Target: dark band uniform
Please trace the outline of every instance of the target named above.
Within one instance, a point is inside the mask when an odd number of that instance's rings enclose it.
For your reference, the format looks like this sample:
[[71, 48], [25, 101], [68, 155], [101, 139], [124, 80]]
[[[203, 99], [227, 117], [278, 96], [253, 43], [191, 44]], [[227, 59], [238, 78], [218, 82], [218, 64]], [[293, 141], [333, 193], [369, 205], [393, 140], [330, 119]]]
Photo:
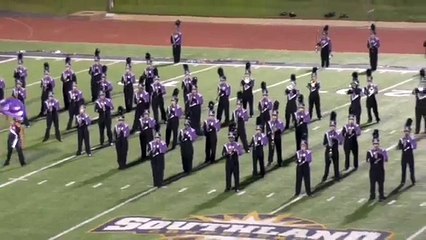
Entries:
[[99, 115], [98, 121], [100, 140], [100, 145], [104, 145], [105, 129], [108, 139], [109, 146], [110, 145], [112, 145], [113, 138], [111, 129], [112, 127], [112, 113], [110, 113], [114, 110], [114, 106], [111, 99], [107, 98], [106, 99], [105, 93], [101, 92], [99, 96], [101, 97], [96, 101], [95, 106], [95, 110]]
[[225, 81], [227, 80], [222, 68], [218, 68], [218, 72], [220, 80], [220, 83], [217, 90], [218, 92], [218, 98], [217, 96], [218, 103], [217, 114], [216, 118], [221, 122], [222, 120], [222, 116], [224, 113], [225, 117], [225, 124], [228, 124], [230, 120], [230, 109], [229, 98], [231, 94], [231, 86]]
[[322, 68], [326, 68], [329, 67], [330, 61], [330, 57], [332, 50], [332, 43], [330, 38], [328, 35], [329, 26], [327, 25], [323, 28], [323, 32], [320, 40], [318, 41], [317, 46], [317, 51], [320, 50], [321, 60], [321, 66]]
[[0, 101], [4, 99], [6, 86], [5, 85], [4, 79], [0, 79]]
[[269, 121], [266, 126], [266, 131], [269, 141], [268, 139], [269, 144], [268, 155], [268, 165], [272, 164], [274, 156], [274, 151], [276, 148], [277, 156], [277, 160], [278, 166], [282, 166], [282, 147], [281, 136], [284, 132], [285, 131], [285, 127], [283, 122], [277, 118], [278, 116], [278, 111], [273, 111], [272, 116], [272, 120]]
[[245, 75], [241, 81], [242, 93], [242, 102], [244, 109], [248, 109], [251, 118], [254, 114], [254, 109], [253, 105], [254, 101], [253, 90], [255, 84], [255, 80], [252, 78], [251, 73], [251, 66], [250, 62], [247, 62], [245, 68]]
[[[19, 81], [18, 80], [16, 86], [12, 91], [12, 97], [13, 97], [21, 101], [24, 106], [25, 106], [25, 102], [27, 97], [26, 89], [21, 86], [21, 82]], [[26, 112], [23, 117], [23, 121], [24, 125], [28, 127], [30, 125], [29, 122]]]
[[319, 91], [320, 89], [320, 82], [317, 81], [317, 69], [315, 66], [312, 70], [311, 79], [311, 83], [307, 85], [307, 89], [308, 88], [310, 92], [309, 97], [309, 113], [311, 120], [313, 117], [313, 110], [314, 106], [315, 106], [317, 118], [320, 119], [322, 118], [321, 110], [320, 97]]
[[164, 85], [160, 82], [158, 77], [155, 77], [155, 81], [152, 85], [153, 92], [152, 93], [152, 100], [151, 105], [152, 103], [153, 116], [156, 121], [159, 122], [159, 116], [158, 112], [160, 109], [161, 118], [165, 123], [166, 119], [166, 113], [164, 105], [164, 95], [166, 94], [166, 90]]
[[154, 66], [153, 65], [150, 53], [146, 53], [145, 56], [146, 64], [148, 65], [143, 73], [140, 77], [139, 80], [139, 84], [143, 84], [145, 86], [145, 90], [151, 95], [153, 90], [152, 87], [152, 85], [156, 76], [159, 76], [158, 71], [158, 69]]
[[77, 123], [78, 143], [78, 149], [76, 155], [81, 155], [83, 140], [84, 142], [85, 148], [87, 156], [91, 156], [90, 137], [90, 133], [88, 128], [91, 123], [91, 119], [84, 111], [76, 116]]
[[376, 123], [380, 121], [378, 110], [378, 106], [376, 98], [376, 96], [378, 93], [378, 87], [377, 85], [373, 83], [373, 79], [372, 74], [370, 69], [366, 69], [366, 73], [368, 85], [364, 89], [364, 94], [367, 97], [366, 104], [368, 116], [368, 123], [372, 123], [372, 115], [371, 110], [374, 114], [376, 119]]
[[102, 76], [102, 66], [99, 61], [100, 61], [100, 51], [97, 47], [95, 50], [94, 59], [95, 63], [90, 67], [88, 72], [91, 77], [91, 92], [92, 102], [94, 102], [98, 99], [98, 95], [99, 91], [100, 91], [99, 86]]
[[366, 161], [370, 163], [370, 170], [369, 174], [370, 182], [370, 196], [369, 200], [375, 200], [376, 191], [375, 193], [376, 186], [376, 182], [378, 185], [379, 197], [379, 201], [383, 201], [385, 199], [384, 190], [385, 172], [384, 165], [388, 160], [387, 151], [379, 147], [379, 142], [380, 142], [378, 134], [378, 130], [374, 130], [373, 135], [373, 148], [367, 152]]
[[118, 124], [114, 127], [114, 131], [115, 145], [117, 156], [117, 162], [119, 166], [119, 169], [124, 169], [126, 166], [128, 150], [128, 138], [130, 134], [130, 130], [128, 124], [124, 122], [124, 116], [120, 116]]
[[69, 109], [70, 100], [69, 97], [69, 93], [72, 89], [73, 83], [77, 83], [77, 78], [75, 73], [71, 68], [71, 60], [68, 56], [65, 61], [66, 65], [66, 70], [62, 73], [61, 77], [62, 85], [62, 91], [64, 103], [64, 109], [67, 110]]
[[296, 146], [297, 150], [300, 150], [302, 139], [308, 140], [308, 124], [309, 124], [311, 120], [309, 115], [304, 109], [304, 105], [305, 104], [301, 103], [299, 105], [299, 109], [300, 110], [295, 113], [294, 112], [295, 126], [295, 130]]
[[176, 27], [176, 31], [171, 35], [170, 40], [170, 41], [172, 45], [172, 50], [174, 62], [175, 64], [180, 62], [181, 54], [181, 50], [183, 34], [182, 33], [180, 30], [180, 23], [181, 23], [178, 19], [175, 23]]
[[44, 76], [41, 80], [41, 82], [40, 86], [42, 90], [41, 99], [41, 107], [40, 111], [39, 116], [43, 116], [45, 113], [45, 102], [48, 98], [50, 92], [54, 92], [55, 85], [55, 81], [53, 77], [50, 75], [49, 71], [49, 65], [48, 63], [44, 63]]
[[111, 82], [106, 79], [106, 75], [103, 75], [102, 78], [101, 82], [99, 83], [99, 87], [100, 91], [104, 92], [106, 98], [107, 98], [111, 99], [113, 87]]
[[22, 166], [26, 165], [25, 160], [25, 159], [22, 148], [23, 142], [22, 143], [23, 139], [22, 133], [23, 135], [23, 130], [21, 124], [17, 121], [15, 119], [9, 129], [9, 134], [7, 144], [7, 151], [8, 149], [7, 155], [6, 162], [5, 160], [4, 166], [5, 166], [9, 165], [13, 150], [14, 148], [18, 154], [19, 161], [21, 165]]
[[58, 100], [53, 97], [53, 93], [49, 93], [49, 99], [44, 102], [45, 106], [46, 122], [46, 126], [47, 124], [45, 135], [43, 141], [47, 141], [49, 139], [50, 135], [50, 130], [53, 122], [54, 125], [56, 139], [61, 142], [61, 137], [59, 127], [59, 115], [60, 105]]
[[296, 179], [295, 196], [299, 195], [301, 191], [302, 180], [304, 181], [306, 194], [309, 196], [311, 195], [310, 169], [310, 166], [312, 162], [312, 151], [307, 149], [307, 141], [306, 143], [304, 139], [301, 143], [304, 149], [298, 150], [296, 153]]
[[138, 90], [135, 94], [135, 98], [134, 99], [136, 106], [136, 107], [133, 124], [132, 128], [131, 133], [133, 133], [138, 130], [140, 125], [139, 120], [144, 113], [145, 111], [149, 111], [149, 109], [151, 98], [150, 94], [145, 90], [143, 85], [139, 83]]
[[194, 86], [191, 93], [187, 95], [189, 110], [189, 116], [191, 127], [195, 129], [197, 133], [197, 135], [202, 135], [201, 128], [200, 123], [201, 125], [201, 105], [202, 107], [204, 101], [203, 97], [199, 92], [198, 94], [197, 88], [198, 87]]
[[231, 142], [224, 144], [222, 152], [222, 156], [226, 157], [226, 162], [225, 166], [226, 170], [226, 186], [225, 191], [227, 191], [231, 190], [231, 179], [233, 176], [234, 180], [234, 188], [237, 193], [239, 190], [239, 174], [240, 176], [239, 167], [239, 156], [241, 156], [244, 152], [242, 145], [235, 141], [235, 137], [231, 134], [228, 136], [230, 141]]
[[252, 174], [254, 178], [255, 177], [259, 174], [257, 169], [258, 163], [260, 167], [260, 177], [264, 177], [265, 173], [264, 152], [264, 147], [269, 143], [268, 138], [265, 134], [261, 132], [262, 128], [259, 124], [256, 128], [256, 134], [253, 135], [250, 145], [252, 148], [252, 154], [253, 170]]
[[294, 122], [294, 114], [297, 110], [297, 101], [299, 94], [299, 90], [296, 89], [296, 76], [295, 74], [291, 74], [291, 84], [286, 88], [285, 93], [287, 96], [287, 100], [285, 112], [285, 129], [289, 129], [291, 121], [292, 117]]
[[426, 82], [425, 69], [421, 69], [420, 72], [420, 85], [419, 87], [414, 89], [413, 92], [416, 98], [415, 115], [415, 134], [419, 134], [420, 130], [421, 119], [423, 116], [425, 127], [425, 133], [426, 131]]
[[154, 187], [158, 187], [159, 188], [163, 186], [164, 174], [165, 164], [165, 160], [164, 156], [167, 151], [167, 147], [165, 143], [165, 142], [160, 139], [160, 136], [157, 132], [156, 137], [153, 141], [149, 142], [148, 149], [151, 159], [151, 165], [153, 177], [153, 183]]
[[190, 125], [188, 121], [185, 124], [185, 128], [180, 130], [179, 134], [180, 148], [182, 163], [183, 171], [188, 174], [192, 171], [194, 150], [193, 143], [196, 139], [197, 135], [194, 129], [190, 127]]
[[247, 110], [244, 109], [241, 105], [241, 104], [240, 100], [237, 100], [237, 109], [233, 112], [232, 119], [231, 121], [236, 123], [237, 130], [237, 134], [235, 137], [237, 142], [239, 138], [240, 138], [245, 151], [248, 152], [249, 150], [249, 145], [247, 140], [247, 136], [245, 126], [245, 122], [247, 122], [249, 118]]
[[177, 104], [177, 95], [176, 97], [172, 97], [171, 104], [166, 110], [167, 114], [166, 136], [166, 145], [169, 146], [172, 137], [173, 135], [172, 145], [172, 149], [176, 148], [177, 142], [179, 124], [179, 120], [183, 115], [183, 111], [181, 107]]
[[205, 160], [206, 164], [207, 162], [214, 163], [216, 159], [217, 137], [218, 132], [220, 131], [221, 125], [219, 120], [215, 118], [215, 114], [213, 110], [209, 110], [209, 118], [203, 122], [203, 128], [204, 134], [206, 138], [205, 147]]
[[359, 88], [358, 75], [358, 74], [359, 73], [355, 72], [352, 74], [353, 80], [352, 84], [351, 82], [351, 87], [347, 92], [348, 95], [350, 95], [350, 101], [349, 114], [351, 114], [355, 115], [356, 121], [356, 122], [359, 126], [361, 118], [361, 98], [363, 94], [363, 90]]
[[181, 88], [183, 91], [183, 98], [185, 105], [185, 114], [187, 118], [188, 116], [189, 108], [187, 104], [188, 102], [187, 96], [188, 96], [189, 92], [190, 94], [193, 87], [192, 81], [193, 82], [189, 69], [188, 65], [187, 64], [183, 64], [184, 72], [184, 78], [182, 82]]
[[146, 109], [146, 111], [143, 116], [139, 119], [140, 129], [140, 133], [139, 137], [141, 152], [141, 160], [142, 160], [146, 159], [147, 155], [147, 149], [148, 145], [154, 138], [154, 130], [156, 125], [156, 121], [153, 118], [149, 117], [149, 113]]
[[372, 71], [374, 71], [377, 69], [378, 59], [378, 53], [380, 46], [380, 41], [379, 39], [376, 35], [376, 28], [374, 24], [371, 24], [370, 31], [371, 29], [371, 34], [367, 42], [367, 48], [369, 49], [369, 53], [370, 65]]
[[354, 160], [354, 165], [355, 171], [358, 167], [358, 163], [359, 149], [357, 137], [361, 135], [361, 129], [358, 124], [353, 123], [355, 117], [351, 115], [350, 114], [349, 119], [351, 122], [345, 125], [342, 130], [341, 133], [344, 138], [344, 142], [345, 162], [345, 170], [348, 170], [350, 165], [350, 153], [352, 152]]
[[333, 164], [334, 172], [334, 180], [340, 180], [339, 165], [339, 147], [343, 142], [343, 137], [340, 133], [336, 131], [336, 113], [332, 111], [330, 118], [330, 130], [324, 134], [323, 144], [325, 148], [324, 156], [325, 162], [325, 169], [324, 174], [322, 180], [323, 182], [327, 180], [331, 163]]
[[402, 167], [401, 184], [405, 184], [406, 176], [406, 171], [407, 165], [408, 165], [410, 173], [410, 178], [413, 185], [414, 185], [416, 181], [415, 178], [415, 167], [413, 150], [417, 149], [417, 143], [416, 139], [410, 136], [411, 130], [412, 119], [410, 117], [407, 121], [404, 129], [405, 135], [404, 137], [400, 138], [397, 147], [401, 152], [401, 169]]
[[127, 56], [126, 61], [126, 71], [123, 75], [121, 79], [121, 82], [123, 85], [124, 100], [125, 104], [126, 112], [130, 112], [133, 108], [134, 91], [133, 84], [135, 83], [136, 79], [136, 78], [135, 74], [131, 71], [132, 67], [131, 62], [131, 58]]
[[28, 75], [28, 71], [26, 67], [24, 66], [23, 65], [23, 53], [18, 53], [17, 58], [18, 62], [18, 66], [14, 71], [13, 77], [14, 77], [16, 84], [19, 80], [21, 83], [23, 88], [27, 87], [26, 86], [26, 82]]
[[72, 90], [68, 92], [70, 102], [68, 111], [69, 115], [69, 118], [67, 126], [67, 130], [71, 129], [73, 120], [75, 119], [75, 116], [79, 114], [79, 110], [82, 105], [84, 104], [84, 100], [83, 96], [82, 91], [79, 90], [75, 84], [74, 83], [73, 90]]
[[261, 83], [261, 88], [263, 91], [263, 98], [259, 101], [258, 106], [260, 122], [259, 124], [261, 125], [262, 129], [263, 132], [265, 128], [265, 126], [267, 123], [271, 118], [270, 112], [272, 111], [273, 104], [271, 99], [268, 98], [268, 91], [266, 88], [266, 83], [264, 82]]

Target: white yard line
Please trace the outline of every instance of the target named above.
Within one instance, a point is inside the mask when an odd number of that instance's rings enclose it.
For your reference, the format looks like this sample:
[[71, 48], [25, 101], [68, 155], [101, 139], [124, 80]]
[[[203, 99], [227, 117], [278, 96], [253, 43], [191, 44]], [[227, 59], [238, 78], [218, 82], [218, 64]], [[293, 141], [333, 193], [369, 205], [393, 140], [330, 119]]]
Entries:
[[395, 203], [396, 201], [397, 200], [393, 200], [389, 202], [388, 205], [391, 205]]
[[64, 186], [68, 187], [76, 183], [74, 182], [76, 181], [72, 181], [68, 183]]
[[[413, 240], [418, 236], [424, 232], [426, 231], [426, 226], [423, 227], [413, 234], [406, 239], [408, 240]], [[421, 240], [420, 238], [419, 240]]]
[[237, 195], [240, 196], [246, 193], [246, 191], [240, 191], [242, 192], [238, 192]]
[[44, 180], [39, 182], [36, 184], [41, 185], [47, 182], [47, 180]]
[[48, 239], [50, 240], [54, 240], [58, 239], [67, 234], [95, 220], [109, 213], [114, 211], [119, 208], [140, 198], [156, 190], [158, 188], [150, 188], [150, 189], [131, 198], [107, 210], [99, 214], [80, 223], [56, 235]]
[[328, 202], [332, 201], [335, 197], [336, 196], [333, 196], [327, 199]]
[[313, 131], [320, 129], [320, 126], [317, 126], [315, 127], [311, 130], [315, 130]]
[[302, 199], [302, 198], [306, 196], [306, 194], [302, 194], [304, 195], [301, 195], [287, 203], [283, 205], [269, 213], [269, 214], [273, 215], [284, 209], [293, 204], [297, 202]]
[[207, 194], [211, 194], [217, 191], [216, 189], [213, 189], [208, 192], [207, 193]]
[[392, 134], [393, 134], [397, 131], [395, 130], [393, 130], [389, 133]]
[[365, 130], [362, 132], [366, 133], [372, 130], [369, 128]]
[[9, 178], [9, 180], [13, 180], [12, 181], [14, 180], [19, 181], [28, 181], [28, 179], [22, 178]]
[[12, 58], [0, 61], [0, 64], [10, 62], [16, 60], [15, 58], [11, 57]]
[[189, 188], [183, 188], [178, 191], [180, 193], [181, 193], [187, 190]]
[[126, 185], [124, 186], [119, 189], [124, 190], [130, 187], [130, 185]]
[[419, 205], [421, 207], [422, 207], [426, 206], [426, 202], [424, 202]]
[[362, 198], [357, 202], [360, 203], [364, 203], [362, 202], [366, 201], [366, 198]]
[[93, 188], [97, 188], [103, 185], [102, 183], [98, 183], [98, 184], [92, 186]]
[[275, 193], [274, 192], [269, 194], [265, 197], [269, 198], [272, 197]]

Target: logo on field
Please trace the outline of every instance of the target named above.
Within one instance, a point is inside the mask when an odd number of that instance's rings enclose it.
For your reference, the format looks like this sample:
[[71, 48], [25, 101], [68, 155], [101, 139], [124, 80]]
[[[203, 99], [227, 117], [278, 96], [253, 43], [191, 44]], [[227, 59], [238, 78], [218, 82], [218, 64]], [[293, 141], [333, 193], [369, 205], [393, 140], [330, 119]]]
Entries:
[[117, 218], [91, 231], [101, 233], [129, 233], [147, 235], [161, 235], [175, 239], [220, 239], [224, 240], [229, 239], [280, 239], [293, 240], [302, 239], [325, 240], [331, 239], [338, 240], [384, 240], [389, 239], [393, 234], [389, 232], [366, 230], [357, 230], [353, 229], [341, 230], [334, 230], [328, 229], [323, 225], [311, 221], [285, 215], [277, 215], [259, 214], [254, 212], [247, 215], [238, 214], [226, 215], [204, 216], [194, 216], [187, 220], [171, 220], [153, 217], [137, 216]]

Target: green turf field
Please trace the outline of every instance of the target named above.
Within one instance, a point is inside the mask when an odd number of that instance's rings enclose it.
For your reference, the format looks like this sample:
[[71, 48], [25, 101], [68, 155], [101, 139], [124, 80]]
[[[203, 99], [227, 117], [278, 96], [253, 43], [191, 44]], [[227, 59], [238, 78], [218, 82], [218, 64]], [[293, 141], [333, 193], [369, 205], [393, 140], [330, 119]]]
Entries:
[[[390, 148], [390, 160], [387, 165], [385, 193], [392, 193], [384, 203], [366, 202], [369, 195], [368, 166], [365, 162], [365, 154], [371, 145], [371, 134], [374, 128], [381, 129], [381, 143], [384, 148], [392, 147], [401, 135], [401, 131], [407, 116], [413, 117], [414, 99], [409, 93], [418, 83], [418, 78], [414, 73], [402, 71], [379, 71], [373, 75], [380, 89], [379, 104], [382, 123], [365, 128], [359, 140], [361, 166], [358, 171], [350, 174], [337, 184], [330, 182], [319, 186], [324, 166], [322, 140], [323, 134], [328, 128], [328, 115], [321, 121], [314, 121], [309, 128], [309, 141], [314, 154], [312, 169], [312, 185], [317, 190], [312, 198], [294, 199], [295, 165], [292, 158], [295, 150], [294, 131], [289, 131], [283, 135], [283, 156], [287, 164], [281, 168], [272, 167], [263, 180], [251, 179], [252, 168], [251, 155], [245, 153], [240, 160], [241, 179], [243, 188], [239, 194], [223, 192], [225, 184], [224, 161], [208, 166], [201, 165], [204, 161], [204, 138], [195, 143], [194, 165], [200, 169], [188, 176], [179, 175], [182, 170], [179, 149], [169, 152], [166, 156], [166, 176], [169, 180], [166, 188], [153, 190], [150, 163], [137, 163], [132, 167], [123, 171], [117, 170], [114, 146], [95, 150], [92, 157], [73, 157], [76, 150], [76, 132], [64, 132], [68, 114], [60, 114], [60, 122], [63, 133], [63, 143], [52, 140], [41, 144], [45, 126], [45, 120], [36, 121], [26, 130], [25, 155], [29, 164], [21, 169], [15, 154], [9, 167], [0, 169], [0, 233], [1, 239], [46, 239], [56, 236], [60, 239], [158, 239], [159, 235], [137, 235], [129, 233], [90, 233], [91, 230], [117, 217], [139, 216], [158, 217], [174, 220], [183, 220], [193, 216], [206, 216], [222, 214], [248, 214], [254, 212], [269, 214], [288, 214], [292, 217], [306, 219], [322, 224], [328, 229], [357, 229], [393, 232], [396, 239], [406, 239], [424, 226], [426, 178], [425, 144], [422, 140], [416, 153], [417, 185], [411, 188], [405, 187], [395, 191], [400, 181], [400, 153]], [[204, 49], [192, 48], [184, 51], [184, 58], [237, 59], [256, 59], [290, 63], [316, 63], [319, 57], [310, 52], [294, 53], [287, 52]], [[339, 127], [347, 121], [348, 97], [335, 92], [348, 87], [351, 71], [338, 68], [319, 72], [323, 93], [321, 97], [323, 112], [337, 111]], [[282, 117], [285, 104], [284, 89], [289, 83], [289, 75], [294, 72], [298, 77], [298, 86], [306, 96], [309, 73], [303, 68], [258, 67], [252, 70], [257, 81], [256, 88], [260, 88], [260, 81], [267, 81], [270, 97], [281, 102], [280, 112]], [[39, 82], [43, 72], [43, 62], [50, 61], [52, 76], [58, 77], [64, 68], [64, 60], [25, 58], [25, 65], [29, 68], [28, 93], [28, 107], [30, 115], [38, 114], [40, 107], [40, 93]], [[199, 78], [199, 88], [206, 102], [215, 98], [217, 81], [216, 65], [191, 64], [190, 69]], [[5, 43], [0, 46], [0, 51], [25, 50], [62, 50], [66, 52], [92, 53], [95, 45], [78, 45], [22, 43]], [[96, 45], [101, 48], [102, 56], [143, 56], [146, 51], [150, 51], [154, 57], [169, 57], [170, 49], [146, 47], [109, 45]], [[381, 55], [380, 65], [407, 67], [420, 67], [424, 62], [423, 56], [407, 55]], [[124, 104], [120, 86], [116, 84], [124, 71], [124, 62], [112, 61], [103, 61], [109, 68], [109, 77], [114, 83], [114, 102], [116, 107]], [[179, 86], [183, 71], [181, 65], [167, 65], [159, 69], [162, 80], [168, 83], [166, 103], [169, 99], [174, 85]], [[77, 74], [79, 85], [87, 98], [90, 94], [88, 69], [92, 60], [73, 61], [73, 67]], [[355, 66], [368, 61], [366, 54], [336, 54], [332, 62]], [[245, 68], [237, 66], [225, 66], [224, 70], [232, 87], [234, 96]], [[8, 88], [12, 85], [12, 72], [16, 65], [15, 61], [0, 62], [0, 76], [6, 77]], [[138, 139], [133, 137], [130, 141], [129, 162], [137, 160], [140, 154]], [[90, 127], [92, 148], [99, 144], [98, 127], [94, 125]], [[227, 141], [227, 129], [221, 129], [218, 148]], [[142, 63], [134, 65], [134, 70], [139, 76], [146, 65]], [[247, 125], [248, 137], [254, 133], [254, 118]], [[61, 83], [57, 82], [57, 96], [62, 104]], [[5, 144], [7, 133], [0, 133], [0, 143]], [[88, 112], [91, 117], [95, 117], [93, 106], [89, 104]], [[127, 122], [132, 123], [133, 112], [126, 115]], [[5, 148], [1, 148], [0, 159], [5, 159]], [[205, 104], [202, 119], [206, 118], [207, 108]], [[366, 111], [364, 107], [362, 121], [366, 122]], [[361, 75], [361, 84], [365, 86], [365, 77]], [[260, 90], [256, 90], [256, 100], [260, 98]], [[415, 239], [425, 239], [425, 235], [418, 235]], [[341, 149], [341, 165], [344, 156]], [[236, 106], [234, 99], [230, 106]]]

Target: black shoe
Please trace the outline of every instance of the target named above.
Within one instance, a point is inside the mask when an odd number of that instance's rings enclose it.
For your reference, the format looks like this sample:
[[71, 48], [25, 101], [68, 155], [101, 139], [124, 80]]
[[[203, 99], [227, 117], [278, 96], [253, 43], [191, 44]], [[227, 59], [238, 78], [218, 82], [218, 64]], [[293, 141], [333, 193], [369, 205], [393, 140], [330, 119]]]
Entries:
[[414, 181], [413, 180], [411, 185], [414, 186], [415, 186], [416, 182]]
[[3, 167], [5, 167], [9, 165], [9, 162], [5, 162], [3, 165]]
[[380, 118], [375, 120], [377, 121], [375, 122], [379, 123], [381, 121]]
[[370, 196], [369, 201], [371, 201], [375, 200], [375, 196]]
[[48, 138], [45, 138], [41, 141], [44, 142], [48, 141]]
[[323, 177], [322, 180], [322, 182], [326, 182], [327, 178], [325, 177]]
[[229, 192], [230, 190], [230, 188], [227, 188], [223, 191], [225, 192]]
[[241, 191], [238, 189], [233, 190], [237, 193]]
[[372, 121], [372, 119], [368, 119], [367, 123], [371, 123]]
[[267, 165], [267, 167], [271, 166], [272, 162], [268, 162]]
[[281, 162], [280, 162], [276, 164], [278, 165], [276, 166], [280, 167], [284, 164]]
[[23, 167], [28, 164], [24, 163], [20, 165], [22, 166], [20, 167]]
[[79, 156], [81, 155], [81, 152], [75, 152], [77, 153], [74, 155]]
[[401, 181], [400, 186], [404, 186], [405, 185], [405, 181]]
[[382, 202], [387, 199], [386, 198], [385, 196], [381, 196], [380, 198], [379, 196], [379, 202]]

